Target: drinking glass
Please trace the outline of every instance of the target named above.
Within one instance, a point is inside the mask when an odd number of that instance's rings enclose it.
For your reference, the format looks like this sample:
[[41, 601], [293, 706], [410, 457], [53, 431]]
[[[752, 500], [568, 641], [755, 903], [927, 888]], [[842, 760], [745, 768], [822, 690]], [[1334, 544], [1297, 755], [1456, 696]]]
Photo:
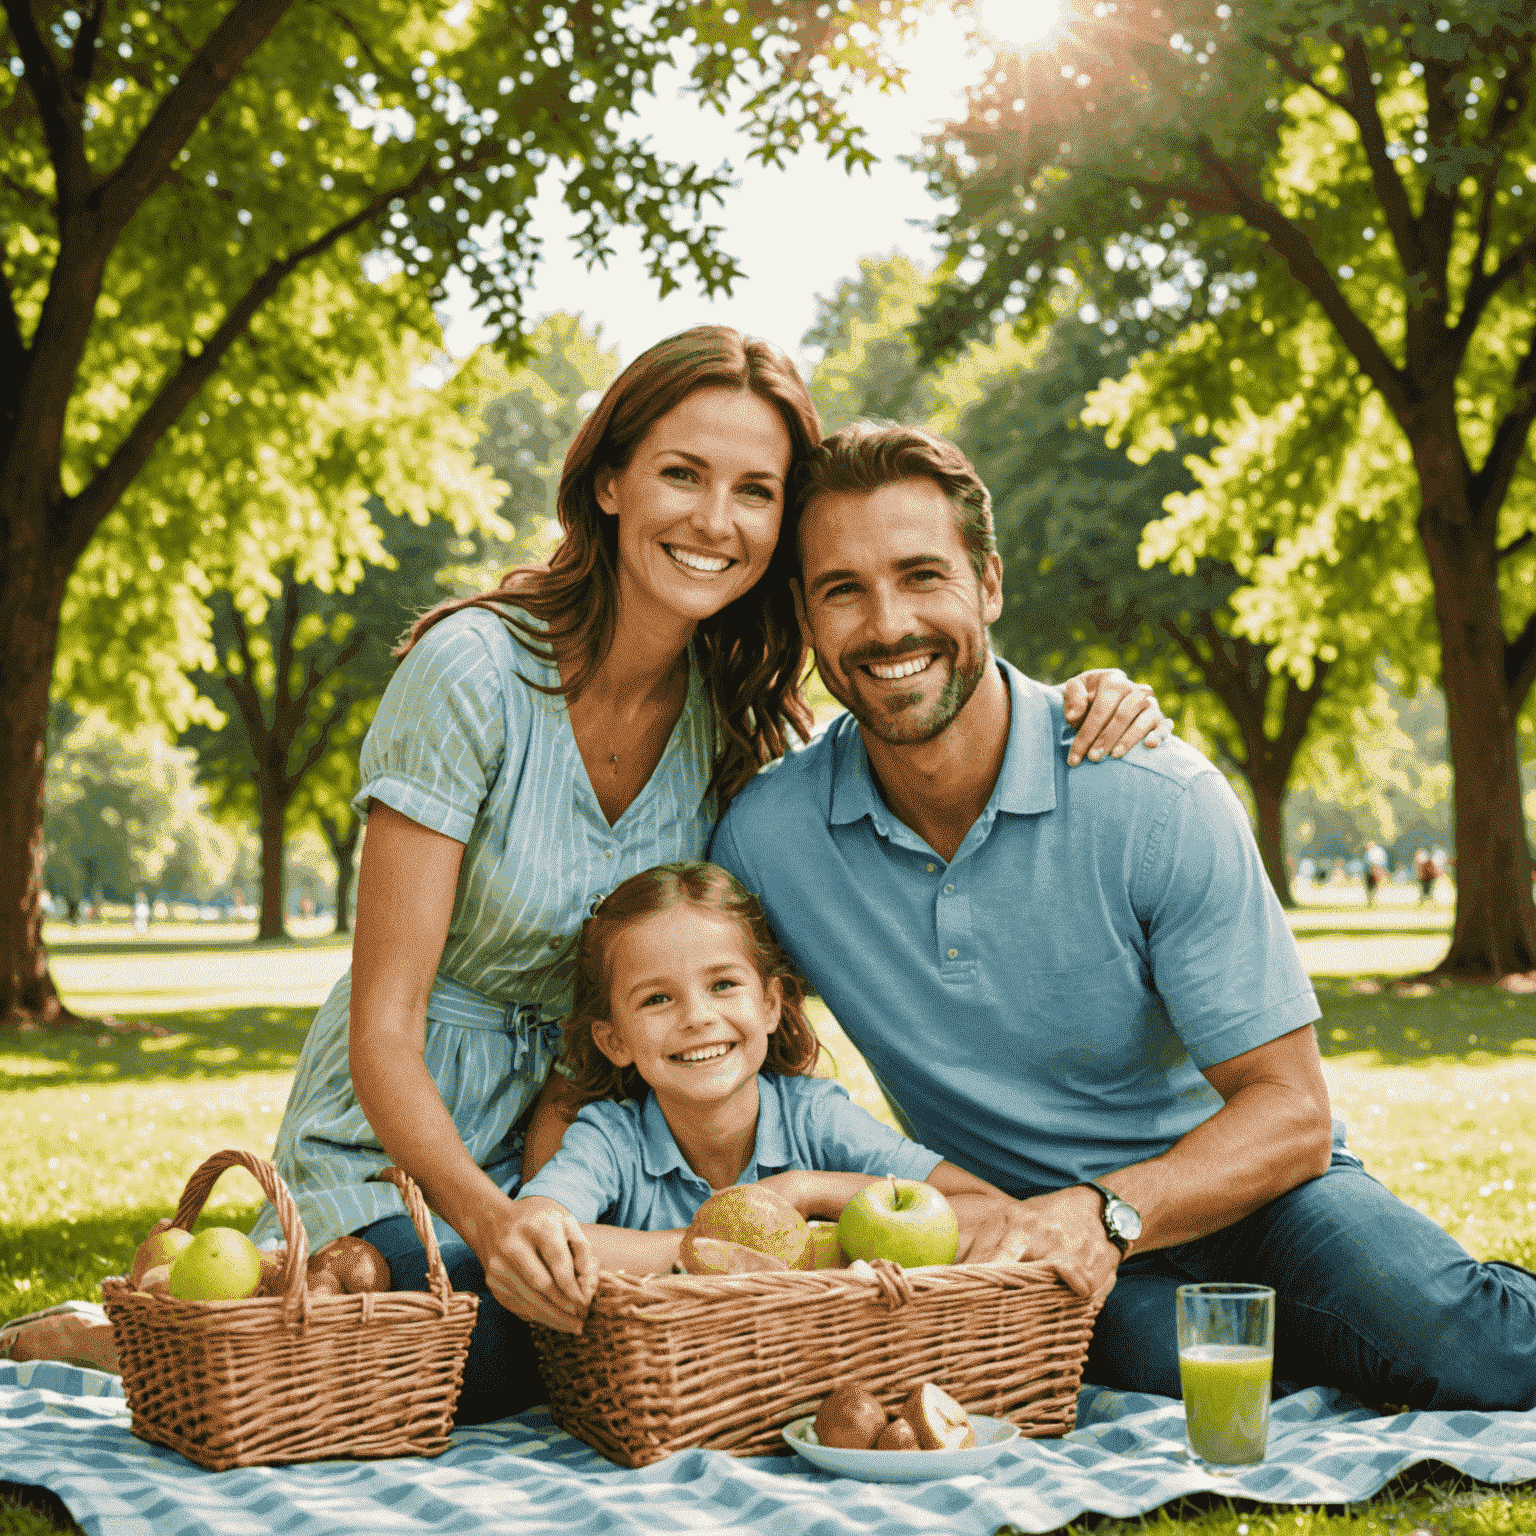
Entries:
[[1179, 1286], [1176, 1305], [1179, 1358], [1190, 1458], [1209, 1471], [1221, 1473], [1263, 1461], [1266, 1447], [1272, 1375], [1275, 1293], [1270, 1287], [1242, 1283], [1222, 1282]]

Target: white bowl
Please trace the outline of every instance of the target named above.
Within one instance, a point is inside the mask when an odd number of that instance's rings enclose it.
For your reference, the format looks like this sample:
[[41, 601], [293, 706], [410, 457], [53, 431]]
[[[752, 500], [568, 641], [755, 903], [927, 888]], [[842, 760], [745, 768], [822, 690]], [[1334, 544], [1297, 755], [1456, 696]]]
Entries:
[[791, 1449], [822, 1470], [840, 1476], [875, 1482], [925, 1482], [982, 1471], [1020, 1435], [1017, 1426], [1007, 1421], [980, 1415], [967, 1415], [976, 1440], [972, 1446], [952, 1451], [904, 1451], [864, 1450], [830, 1447], [817, 1443], [809, 1436], [814, 1416], [799, 1417], [781, 1430], [782, 1436]]

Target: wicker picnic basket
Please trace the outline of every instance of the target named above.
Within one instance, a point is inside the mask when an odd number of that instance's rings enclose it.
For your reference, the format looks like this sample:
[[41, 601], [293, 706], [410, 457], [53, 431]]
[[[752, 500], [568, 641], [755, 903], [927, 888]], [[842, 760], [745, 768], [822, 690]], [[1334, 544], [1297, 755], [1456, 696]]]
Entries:
[[1057, 1437], [1072, 1429], [1081, 1374], [1099, 1303], [1075, 1295], [1050, 1263], [964, 1264], [906, 1272], [881, 1261], [872, 1280], [833, 1269], [810, 1272], [761, 1272], [725, 1277], [603, 1273], [581, 1336], [535, 1326], [534, 1333], [556, 1423], [623, 1466], [644, 1466], [686, 1447], [710, 1448], [746, 1457], [784, 1452], [781, 1427], [814, 1410], [836, 1384], [856, 1379], [891, 1409], [922, 1381], [934, 1381], [973, 1412], [1009, 1418], [1027, 1437]]
[[210, 1470], [335, 1458], [375, 1458], [438, 1454], [446, 1448], [479, 1298], [451, 1290], [422, 1194], [404, 1171], [390, 1167], [377, 1176], [396, 1185], [427, 1251], [429, 1291], [312, 1296], [306, 1288], [307, 1240], [297, 1208], [283, 1180], [269, 1161], [231, 1149], [208, 1158], [188, 1180], [173, 1223], [190, 1231], [218, 1177], [230, 1167], [244, 1167], [255, 1177], [277, 1213], [288, 1248], [282, 1274], [284, 1294], [224, 1302], [192, 1302], [137, 1291], [124, 1279], [103, 1281], [104, 1308], [111, 1319], [134, 1435], [164, 1445]]

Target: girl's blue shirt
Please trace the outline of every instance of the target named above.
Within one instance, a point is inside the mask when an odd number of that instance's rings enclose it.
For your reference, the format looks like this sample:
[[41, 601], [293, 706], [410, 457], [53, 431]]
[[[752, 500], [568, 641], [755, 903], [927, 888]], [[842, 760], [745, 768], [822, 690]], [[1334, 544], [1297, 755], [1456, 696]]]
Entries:
[[[561, 1149], [520, 1191], [519, 1197], [540, 1196], [558, 1201], [577, 1221], [652, 1231], [686, 1227], [713, 1190], [687, 1163], [653, 1094], [640, 1101], [599, 1101], [586, 1105], [565, 1134]], [[923, 1181], [942, 1160], [941, 1155], [906, 1138], [852, 1102], [843, 1085], [824, 1079], [763, 1072], [758, 1077], [760, 1107], [753, 1157], [737, 1181], [745, 1185], [787, 1170], [853, 1172]]]

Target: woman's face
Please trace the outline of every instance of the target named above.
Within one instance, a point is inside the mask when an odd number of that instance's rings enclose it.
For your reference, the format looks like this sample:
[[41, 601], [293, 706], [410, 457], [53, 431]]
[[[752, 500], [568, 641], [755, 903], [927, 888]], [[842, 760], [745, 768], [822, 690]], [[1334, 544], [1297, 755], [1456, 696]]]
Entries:
[[767, 569], [778, 539], [792, 449], [789, 433], [775, 406], [751, 391], [708, 385], [695, 391], [652, 425], [623, 470], [598, 476], [595, 489], [599, 507], [618, 521], [618, 590], [620, 603], [650, 608], [695, 623], [712, 616], [754, 586]]

